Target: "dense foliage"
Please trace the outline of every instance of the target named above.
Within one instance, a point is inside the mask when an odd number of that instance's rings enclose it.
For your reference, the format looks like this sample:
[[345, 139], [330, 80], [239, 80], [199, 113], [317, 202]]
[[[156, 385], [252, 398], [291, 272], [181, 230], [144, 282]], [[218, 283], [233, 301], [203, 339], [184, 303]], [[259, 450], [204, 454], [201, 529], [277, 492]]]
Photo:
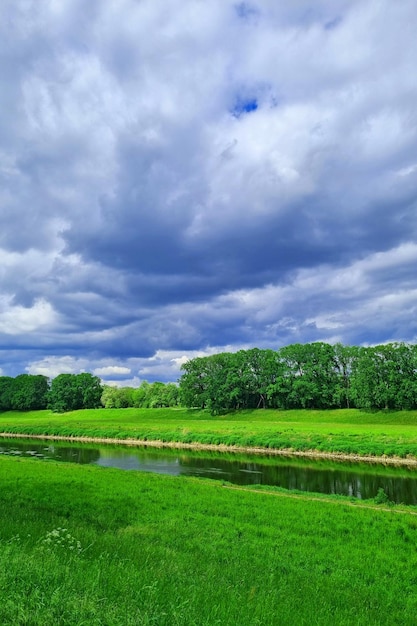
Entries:
[[344, 346], [340, 344], [332, 345], [321, 342], [307, 344], [295, 344], [283, 347], [277, 351], [260, 349], [242, 350], [236, 353], [224, 353], [192, 359], [182, 366], [183, 374], [180, 380], [180, 399], [183, 406], [209, 409], [214, 413], [227, 410], [266, 407], [284, 409], [306, 408], [313, 409], [347, 408], [352, 407], [368, 409], [417, 409], [417, 346], [401, 343], [394, 343], [372, 347]]
[[100, 400], [102, 392], [102, 387], [99, 378], [88, 373], [79, 374], [62, 374], [58, 376], [50, 383], [47, 377], [40, 375], [23, 374], [16, 377], [0, 377], [0, 411], [16, 410], [21, 411], [30, 411], [48, 408], [55, 412], [62, 412], [81, 409], [95, 408], [101, 406]]
[[45, 376], [37, 375], [22, 374], [15, 378], [4, 376], [0, 377], [0, 411], [14, 410], [21, 411], [34, 410], [38, 410], [46, 408], [48, 400], [49, 386], [48, 380]]
[[103, 386], [99, 378], [88, 373], [78, 374], [60, 374], [50, 382], [47, 377], [40, 375], [21, 374], [15, 378], [4, 376], [0, 377], [0, 411], [29, 411], [40, 410], [48, 408], [55, 412], [63, 412], [103, 407], [108, 408], [162, 408], [178, 406], [179, 402], [179, 390], [178, 385], [171, 383], [165, 384], [161, 382], [150, 383], [143, 381], [139, 388]]
[[81, 409], [97, 408], [101, 406], [101, 401], [102, 387], [99, 378], [88, 373], [82, 373], [78, 374], [61, 374], [52, 380], [51, 386], [48, 396], [48, 407], [55, 412], [60, 412], [71, 411]]
[[179, 404], [179, 387], [173, 383], [169, 383], [165, 384], [161, 382], [150, 383], [144, 380], [138, 388], [124, 387], [117, 388], [115, 387], [105, 386], [101, 399], [102, 405], [106, 408], [126, 408], [130, 407], [141, 408], [160, 408], [173, 407]]
[[417, 345], [394, 343], [371, 347], [332, 345], [322, 342], [306, 344], [293, 344], [274, 350], [257, 348], [191, 359], [182, 366], [183, 372], [179, 384], [143, 381], [139, 388], [102, 386], [99, 378], [88, 373], [59, 375], [50, 382], [45, 376], [24, 374], [14, 377], [0, 376], [0, 411], [16, 410], [25, 411], [49, 408], [56, 412], [61, 412], [93, 408], [160, 408], [180, 406], [191, 408], [208, 409], [214, 414], [226, 411], [259, 408], [288, 409], [316, 409], [357, 408], [371, 410], [417, 410]]

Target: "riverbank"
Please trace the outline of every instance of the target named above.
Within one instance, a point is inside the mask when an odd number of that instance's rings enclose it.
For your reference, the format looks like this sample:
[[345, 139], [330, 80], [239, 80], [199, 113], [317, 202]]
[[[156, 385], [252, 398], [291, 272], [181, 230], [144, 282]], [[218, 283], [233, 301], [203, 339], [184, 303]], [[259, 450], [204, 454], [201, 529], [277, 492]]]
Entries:
[[0, 624], [35, 623], [41, 625], [86, 623], [90, 624], [184, 626], [221, 623], [226, 626], [276, 623], [277, 615], [283, 624], [310, 624], [312, 619], [324, 626], [335, 624], [414, 624], [416, 609], [414, 548], [417, 524], [413, 508], [395, 516], [396, 508], [354, 505], [343, 501], [304, 497], [272, 497], [272, 492], [225, 487], [213, 481], [130, 472], [87, 466], [72, 466], [52, 461], [42, 464], [33, 459], [0, 458]]
[[255, 410], [214, 417], [203, 411], [180, 409], [97, 409], [58, 414], [47, 411], [21, 413], [11, 412], [0, 414], [0, 430], [7, 435], [61, 437], [69, 441], [124, 443], [128, 445], [166, 446], [222, 451], [301, 456], [329, 459], [354, 460], [402, 465], [414, 465], [417, 461], [417, 411], [367, 413], [359, 410], [315, 411], [289, 411]]
[[227, 453], [239, 453], [260, 455], [307, 458], [340, 461], [359, 462], [397, 466], [417, 467], [417, 458], [412, 457], [404, 458], [399, 457], [360, 455], [356, 454], [328, 453], [314, 450], [300, 451], [289, 449], [279, 449], [255, 447], [242, 447], [223, 444], [184, 443], [172, 441], [129, 439], [52, 435], [31, 435], [19, 433], [0, 432], [0, 437], [10, 439], [31, 439], [51, 441], [58, 441], [80, 443], [108, 444], [130, 446], [140, 446], [154, 448], [162, 448], [190, 450], [203, 450]]

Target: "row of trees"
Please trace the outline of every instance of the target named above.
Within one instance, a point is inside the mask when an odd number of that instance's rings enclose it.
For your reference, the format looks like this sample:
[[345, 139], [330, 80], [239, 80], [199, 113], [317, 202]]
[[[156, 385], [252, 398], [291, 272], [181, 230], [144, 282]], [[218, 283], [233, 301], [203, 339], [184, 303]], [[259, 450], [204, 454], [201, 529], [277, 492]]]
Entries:
[[210, 409], [214, 414], [222, 411], [266, 407], [283, 409], [302, 408], [314, 408], [318, 409], [355, 407], [369, 409], [417, 409], [417, 345], [394, 343], [372, 347], [345, 346], [340, 344], [332, 345], [321, 342], [306, 344], [292, 344], [275, 351], [256, 348], [192, 359], [182, 366], [183, 373], [178, 386], [174, 383], [142, 382], [139, 388], [103, 387], [99, 378], [88, 373], [59, 375], [50, 382], [46, 376], [23, 374], [16, 377], [0, 377], [0, 411], [13, 410], [27, 411], [49, 408], [57, 412], [99, 407], [114, 408], [134, 407], [143, 408], [170, 407], [179, 405]]
[[0, 411], [15, 410], [21, 411], [30, 410], [36, 410], [46, 408], [49, 388], [48, 380], [45, 376], [22, 374], [15, 378], [4, 376], [0, 376]]
[[96, 408], [101, 406], [102, 387], [100, 379], [88, 373], [79, 374], [61, 374], [50, 382], [46, 376], [38, 375], [22, 374], [14, 378], [10, 377], [0, 377], [0, 411], [14, 410], [21, 411], [37, 410], [49, 408], [56, 412], [61, 412], [87, 408]]
[[314, 408], [318, 409], [355, 407], [369, 409], [417, 409], [417, 346], [401, 343], [394, 343], [372, 347], [345, 346], [340, 344], [332, 345], [321, 342], [306, 344], [295, 344], [283, 347], [277, 351], [260, 349], [242, 350], [236, 353], [225, 353], [192, 359], [182, 366], [183, 374], [180, 380], [180, 402], [187, 407], [209, 408], [214, 414], [226, 410], [263, 407], [288, 409], [297, 408]]
[[102, 405], [106, 408], [125, 408], [129, 407], [148, 408], [157, 408], [178, 406], [179, 402], [179, 389], [177, 385], [173, 383], [169, 383], [165, 384], [161, 382], [150, 383], [144, 380], [138, 388], [124, 387], [120, 388], [105, 386], [101, 399]]
[[50, 382], [47, 377], [40, 375], [23, 374], [14, 378], [5, 376], [0, 377], [0, 411], [16, 410], [20, 411], [39, 410], [49, 408], [55, 412], [63, 412], [81, 409], [97, 408], [103, 406], [107, 408], [124, 408], [128, 407], [153, 408], [178, 406], [179, 400], [179, 387], [173, 383], [165, 384], [161, 382], [150, 383], [143, 381], [139, 388], [102, 386], [100, 379], [89, 373], [79, 374], [61, 374]]

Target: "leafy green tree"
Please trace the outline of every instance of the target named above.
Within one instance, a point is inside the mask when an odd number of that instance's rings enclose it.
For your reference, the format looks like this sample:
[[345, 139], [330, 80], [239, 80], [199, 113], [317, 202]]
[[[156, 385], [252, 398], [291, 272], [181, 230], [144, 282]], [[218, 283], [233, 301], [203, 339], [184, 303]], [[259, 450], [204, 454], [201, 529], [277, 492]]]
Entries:
[[82, 373], [75, 375], [77, 379], [77, 384], [81, 394], [82, 400], [82, 408], [88, 409], [89, 408], [99, 408], [101, 404], [102, 387], [100, 378], [89, 373]]
[[49, 385], [47, 377], [40, 375], [21, 374], [14, 378], [11, 388], [11, 406], [13, 410], [24, 411], [45, 409], [47, 406], [47, 397], [49, 389]]
[[400, 382], [397, 389], [397, 406], [409, 410], [417, 408], [417, 345], [409, 345], [402, 343], [396, 345], [399, 374]]
[[226, 410], [246, 408], [266, 407], [269, 403], [273, 387], [276, 383], [277, 373], [280, 369], [280, 364], [276, 353], [271, 350], [262, 350], [255, 348], [247, 351], [243, 350], [236, 353], [223, 353], [205, 357], [199, 357], [184, 364], [183, 368], [185, 372], [180, 380], [180, 395], [181, 403], [190, 407], [209, 408], [213, 414]]
[[87, 408], [97, 408], [101, 405], [102, 387], [99, 378], [88, 373], [83, 373], [79, 374], [61, 374], [52, 380], [51, 387], [48, 396], [48, 406], [55, 412], [64, 412]]
[[224, 374], [227, 399], [225, 405], [234, 410], [244, 408], [248, 405], [248, 395], [249, 391], [245, 377], [246, 371], [246, 352], [242, 350], [233, 354], [229, 354], [228, 362]]
[[134, 390], [133, 397], [133, 406], [139, 408], [148, 408], [149, 390], [150, 385], [148, 381], [145, 380], [141, 382], [139, 387]]
[[114, 387], [113, 387], [109, 385], [103, 385], [103, 391], [101, 397], [101, 403], [104, 408], [114, 408], [114, 403], [113, 399], [114, 393]]
[[101, 401], [102, 405], [106, 408], [126, 408], [134, 406], [134, 389], [130, 387], [119, 387], [105, 386], [101, 397]]
[[123, 387], [118, 388], [116, 387], [105, 386], [101, 398], [101, 402], [105, 408], [125, 408], [129, 407], [146, 408], [153, 408], [177, 406], [179, 393], [178, 386], [173, 383], [165, 384], [161, 382], [155, 382], [151, 384], [143, 380], [139, 388]]
[[179, 388], [177, 384], [173, 383], [166, 383], [164, 391], [164, 399], [167, 407], [174, 407], [179, 405]]
[[173, 383], [166, 384], [161, 382], [156, 381], [149, 386], [148, 401], [148, 406], [151, 408], [155, 408], [172, 407], [178, 405], [178, 386]]
[[276, 351], [255, 349], [233, 353], [225, 353], [189, 360], [183, 367], [183, 374], [179, 382], [181, 403], [190, 407], [209, 408], [214, 414], [224, 410], [261, 407], [292, 408], [318, 408], [351, 407], [383, 409], [417, 408], [417, 346], [399, 343], [370, 347], [343, 346], [339, 344], [334, 346], [321, 342], [306, 344], [292, 344]]
[[337, 402], [338, 392], [338, 382], [337, 363], [335, 357], [335, 350], [333, 346], [323, 342], [315, 342], [310, 344], [306, 344], [306, 372], [313, 385], [313, 408], [331, 408], [335, 406]]
[[273, 400], [277, 382], [279, 376], [282, 372], [282, 367], [277, 352], [269, 350], [254, 348], [237, 354], [243, 354], [244, 363], [240, 368], [240, 376], [245, 388], [245, 405], [249, 408], [265, 408], [270, 405], [274, 406]]
[[209, 402], [208, 386], [209, 382], [209, 357], [197, 357], [188, 361], [181, 366], [181, 370], [184, 372], [181, 377], [179, 384], [180, 390], [180, 400], [181, 404], [187, 407], [198, 408], [202, 409], [206, 408]]
[[236, 398], [232, 392], [229, 376], [228, 375], [231, 371], [236, 358], [234, 354], [228, 353], [222, 353], [207, 357], [206, 366], [207, 383], [206, 400], [206, 405], [212, 414], [217, 414], [225, 410], [229, 410], [235, 407]]
[[0, 411], [7, 411], [12, 409], [12, 402], [13, 388], [14, 378], [6, 376], [0, 376]]
[[387, 409], [411, 409], [417, 407], [417, 383], [416, 378], [417, 364], [415, 348], [402, 343], [392, 343], [378, 346], [359, 348], [359, 356], [352, 371], [351, 384], [356, 406], [360, 408]]
[[71, 374], [61, 374], [52, 380], [51, 386], [48, 398], [48, 405], [51, 410], [55, 412], [65, 412], [82, 408], [82, 397], [76, 384], [75, 375]]
[[234, 407], [236, 400], [236, 390], [234, 382], [231, 378], [232, 364], [235, 356], [227, 352], [206, 357], [198, 357], [183, 364], [182, 369], [185, 373], [181, 376], [179, 387], [180, 401], [183, 406], [203, 409], [208, 408], [214, 414], [226, 409], [230, 409]]
[[335, 397], [335, 401], [336, 405], [342, 408], [350, 408], [354, 403], [351, 387], [351, 382], [352, 372], [358, 358], [358, 347], [354, 346], [345, 346], [339, 343], [334, 346], [335, 367], [337, 374], [337, 383]]
[[279, 353], [284, 365], [284, 375], [280, 381], [282, 398], [286, 404], [285, 408], [329, 408], [335, 405], [337, 396], [337, 388], [338, 378], [334, 350], [331, 345], [321, 342], [307, 344], [294, 344], [281, 348]]
[[147, 397], [147, 401], [149, 408], [160, 408], [165, 406], [164, 395], [164, 389], [165, 385], [161, 382], [157, 381], [150, 384], [148, 390]]

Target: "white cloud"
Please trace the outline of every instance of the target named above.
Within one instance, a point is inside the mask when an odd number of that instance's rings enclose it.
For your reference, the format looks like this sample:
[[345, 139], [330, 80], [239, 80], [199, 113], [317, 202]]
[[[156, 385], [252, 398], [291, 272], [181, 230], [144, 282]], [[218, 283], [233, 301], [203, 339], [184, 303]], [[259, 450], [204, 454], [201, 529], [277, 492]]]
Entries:
[[397, 176], [404, 177], [406, 177], [417, 172], [417, 163], [413, 163], [412, 165], [409, 165], [396, 171]]
[[32, 307], [15, 306], [7, 299], [2, 298], [0, 314], [0, 332], [7, 335], [14, 335], [14, 336], [27, 334], [35, 332], [55, 324], [57, 319], [56, 313], [50, 303], [42, 298], [35, 301]]
[[61, 374], [76, 374], [88, 371], [88, 360], [85, 358], [79, 358], [68, 356], [61, 356], [57, 357], [53, 356], [48, 356], [33, 362], [25, 369], [30, 374], [38, 374], [53, 378]]
[[113, 380], [109, 379], [102, 380], [103, 384], [113, 387], [127, 387], [138, 388], [142, 381], [140, 378], [135, 376], [136, 377], [130, 378]]
[[93, 374], [97, 376], [105, 376], [105, 377], [113, 375], [127, 375], [131, 373], [131, 369], [127, 367], [112, 365], [114, 366], [106, 366], [93, 369]]

